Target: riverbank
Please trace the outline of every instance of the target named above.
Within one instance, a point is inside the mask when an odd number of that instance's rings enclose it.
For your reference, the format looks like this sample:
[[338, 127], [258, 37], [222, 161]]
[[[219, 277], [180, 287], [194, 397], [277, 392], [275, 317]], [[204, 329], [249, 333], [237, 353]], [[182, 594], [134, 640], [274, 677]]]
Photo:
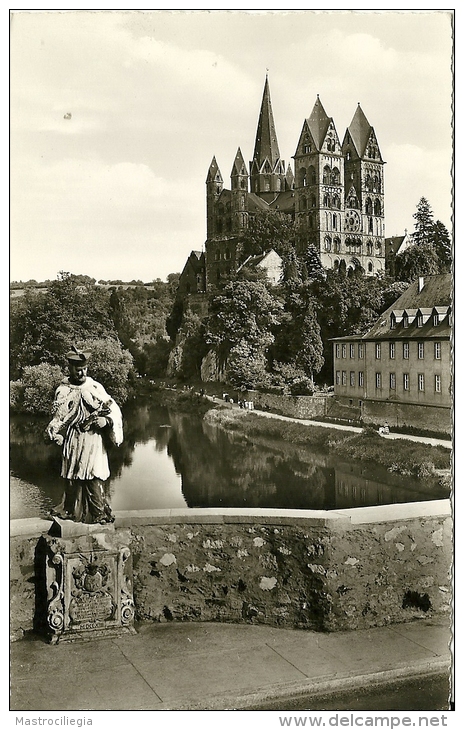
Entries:
[[391, 472], [430, 481], [448, 489], [451, 483], [450, 466], [450, 450], [444, 446], [426, 443], [405, 437], [392, 440], [384, 438], [372, 429], [343, 429], [313, 424], [309, 425], [287, 418], [263, 418], [263, 413], [227, 408], [215, 408], [209, 410], [204, 417], [207, 422], [226, 429], [231, 430], [251, 439], [262, 438], [322, 449], [341, 458], [355, 459], [361, 462], [380, 464]]

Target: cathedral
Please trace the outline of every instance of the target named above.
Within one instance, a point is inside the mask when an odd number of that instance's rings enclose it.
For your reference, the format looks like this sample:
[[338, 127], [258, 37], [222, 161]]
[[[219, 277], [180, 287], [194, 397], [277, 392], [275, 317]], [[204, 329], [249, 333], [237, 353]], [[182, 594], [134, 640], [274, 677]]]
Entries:
[[336, 268], [344, 264], [348, 269], [360, 265], [368, 276], [385, 270], [384, 190], [383, 161], [375, 133], [359, 104], [341, 144], [333, 119], [328, 116], [318, 96], [310, 116], [304, 122], [293, 159], [294, 170], [281, 159], [273, 115], [268, 78], [266, 77], [257, 130], [253, 156], [248, 168], [239, 147], [233, 163], [230, 178], [230, 189], [225, 188], [222, 175], [214, 156], [208, 171], [206, 183], [207, 237], [205, 248], [205, 284], [215, 284], [238, 269], [243, 262], [240, 240], [250, 218], [258, 211], [274, 211], [288, 215], [304, 234], [305, 245], [315, 247], [324, 268]]

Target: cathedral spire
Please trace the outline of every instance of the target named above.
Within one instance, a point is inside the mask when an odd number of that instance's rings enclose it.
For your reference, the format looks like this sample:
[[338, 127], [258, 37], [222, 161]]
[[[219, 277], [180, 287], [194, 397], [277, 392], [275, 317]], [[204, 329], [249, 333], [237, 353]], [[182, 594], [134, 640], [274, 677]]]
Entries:
[[259, 169], [267, 157], [273, 170], [280, 157], [280, 155], [275, 128], [272, 109], [268, 77], [266, 73], [264, 89], [256, 137], [253, 160], [257, 162]]

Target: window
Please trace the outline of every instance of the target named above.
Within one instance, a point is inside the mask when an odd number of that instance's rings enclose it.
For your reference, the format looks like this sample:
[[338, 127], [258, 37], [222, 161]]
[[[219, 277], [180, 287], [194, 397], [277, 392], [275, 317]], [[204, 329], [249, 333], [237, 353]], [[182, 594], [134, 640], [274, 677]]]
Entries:
[[409, 359], [409, 344], [408, 342], [404, 342], [403, 345], [403, 359]]
[[340, 385], [340, 371], [336, 371], [336, 385]]
[[424, 374], [420, 373], [418, 375], [418, 389], [420, 392], [424, 392], [425, 388], [425, 379]]
[[381, 359], [381, 343], [376, 343], [375, 348], [375, 358], [377, 359]]
[[390, 389], [392, 390], [396, 390], [396, 374], [394, 373], [390, 373]]
[[363, 344], [358, 344], [358, 358], [363, 359], [364, 357], [364, 348]]
[[438, 360], [442, 359], [441, 358], [441, 344], [440, 342], [436, 342], [435, 344], [434, 342], [434, 358]]
[[350, 371], [350, 386], [354, 387], [355, 385], [355, 373], [354, 371]]
[[350, 344], [350, 358], [354, 358], [355, 356], [355, 348], [354, 344]]
[[440, 323], [440, 318], [438, 314], [436, 313], [435, 312], [433, 319], [433, 324], [434, 326], [438, 326]]
[[441, 393], [441, 375], [435, 375], [435, 392], [440, 393]]
[[358, 374], [358, 383], [359, 387], [363, 387], [364, 385], [364, 373], [363, 371], [359, 371]]
[[390, 359], [395, 359], [395, 343], [390, 343]]
[[403, 376], [403, 390], [408, 391], [409, 391], [410, 386], [409, 384], [410, 382], [409, 377], [409, 373], [404, 373]]
[[422, 314], [418, 314], [417, 317], [417, 325], [418, 327], [422, 327], [423, 325], [423, 316]]
[[424, 359], [424, 344], [423, 342], [419, 342], [418, 345], [418, 359]]
[[375, 373], [375, 385], [376, 389], [381, 389], [382, 385], [381, 384], [381, 373]]
[[342, 347], [342, 358], [346, 358], [346, 344], [343, 344]]
[[337, 343], [335, 346], [335, 354], [336, 358], [340, 358], [340, 345]]
[[342, 385], [346, 386], [347, 382], [347, 378], [346, 371], [342, 371]]

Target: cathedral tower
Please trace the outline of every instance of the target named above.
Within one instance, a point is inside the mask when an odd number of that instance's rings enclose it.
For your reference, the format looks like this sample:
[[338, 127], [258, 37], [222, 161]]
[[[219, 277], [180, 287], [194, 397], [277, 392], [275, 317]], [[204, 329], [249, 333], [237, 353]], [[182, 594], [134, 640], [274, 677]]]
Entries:
[[347, 252], [357, 258], [368, 275], [384, 269], [385, 252], [384, 201], [384, 191], [383, 162], [374, 129], [369, 123], [359, 103], [350, 125], [346, 131], [342, 148], [345, 159], [345, 245]]
[[278, 193], [285, 189], [286, 179], [285, 162], [281, 160], [274, 123], [268, 79], [266, 75], [266, 78], [258, 124], [253, 159], [250, 163], [251, 192], [256, 194], [268, 202], [272, 201]]
[[303, 228], [306, 245], [313, 245], [319, 253], [322, 265], [326, 268], [331, 268], [342, 248], [344, 198], [343, 194], [344, 176], [344, 162], [341, 152], [341, 147], [333, 119], [327, 115], [318, 96], [309, 119], [305, 120], [294, 157], [295, 163], [295, 214], [296, 224]]

